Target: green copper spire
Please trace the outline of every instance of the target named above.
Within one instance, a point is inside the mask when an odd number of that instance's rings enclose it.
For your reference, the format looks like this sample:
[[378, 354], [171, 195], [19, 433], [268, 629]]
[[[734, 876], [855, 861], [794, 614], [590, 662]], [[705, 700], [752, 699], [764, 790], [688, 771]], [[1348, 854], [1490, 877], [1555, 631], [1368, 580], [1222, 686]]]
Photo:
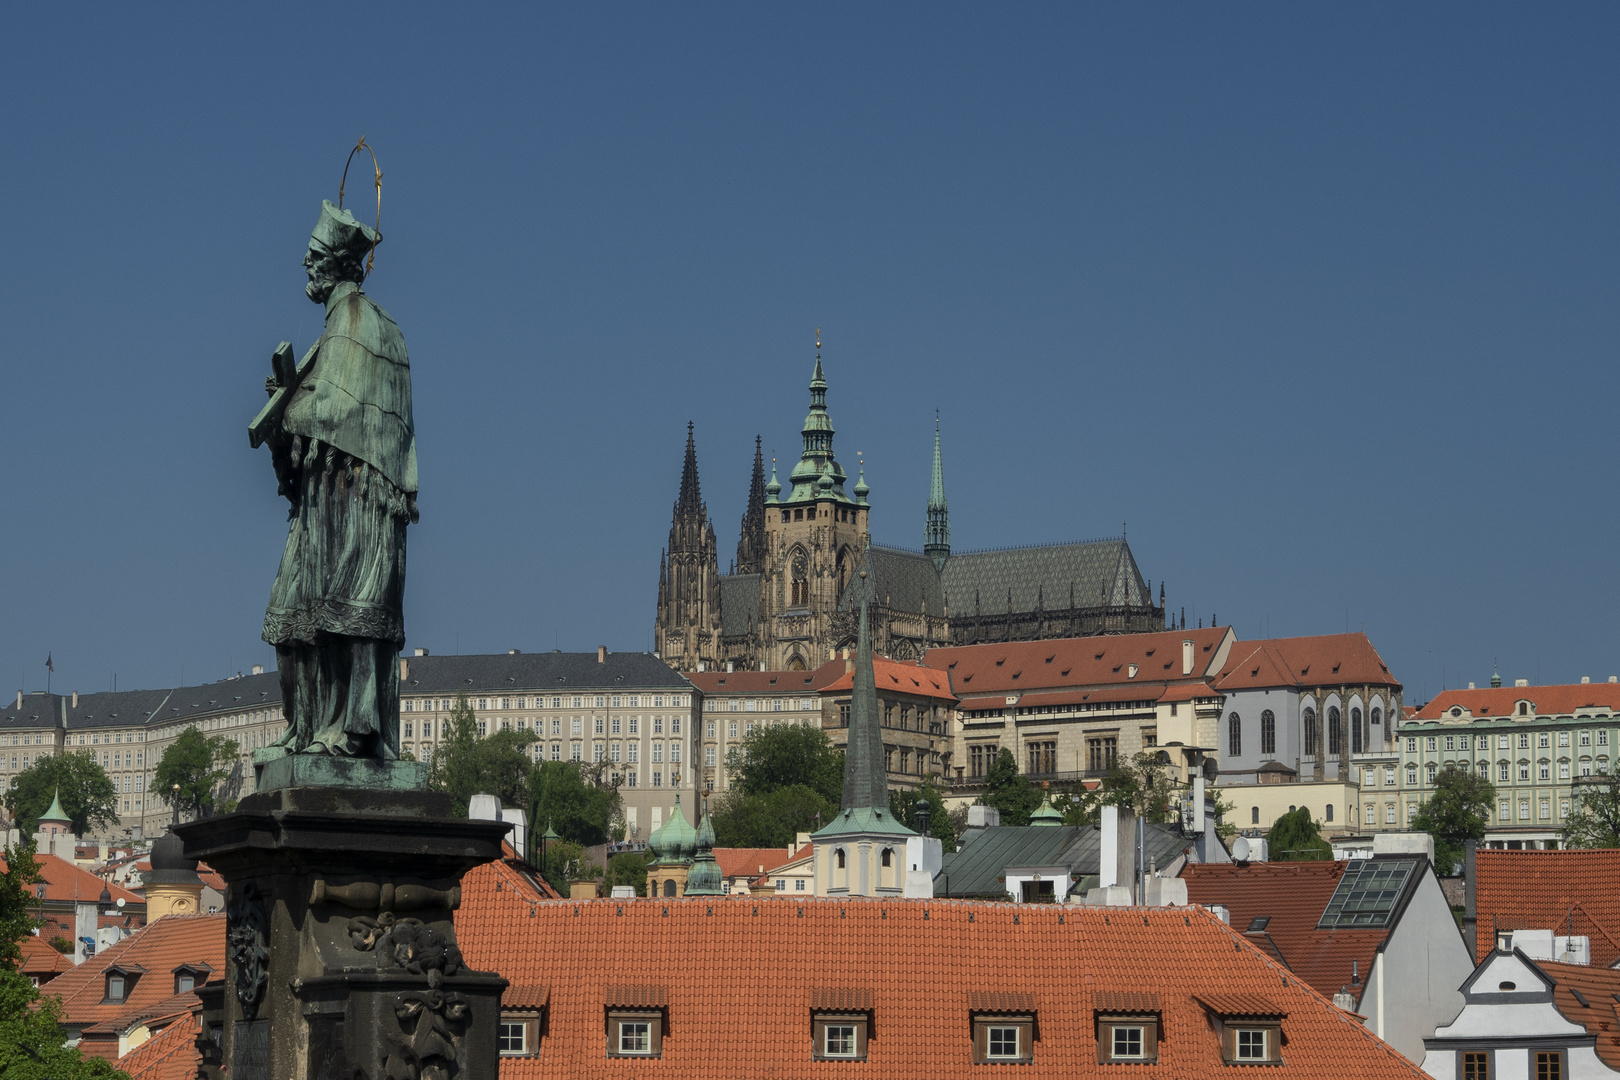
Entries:
[[816, 344], [816, 365], [810, 385], [811, 404], [802, 429], [803, 445], [801, 460], [790, 475], [791, 490], [785, 502], [792, 504], [830, 499], [847, 505], [852, 502], [842, 489], [846, 476], [833, 455], [834, 428], [826, 407], [826, 383], [821, 362], [819, 332], [818, 328]]
[[937, 415], [930, 490], [927, 506], [927, 520], [924, 550], [935, 566], [937, 572], [941, 573], [950, 553], [950, 534], [948, 522], [948, 506], [944, 486], [939, 421]]
[[1030, 824], [1034, 826], [1061, 826], [1063, 822], [1063, 815], [1051, 803], [1050, 799], [1049, 782], [1043, 782], [1043, 799], [1040, 805], [1031, 815]]
[[777, 479], [776, 460], [773, 455], [772, 463], [771, 476], [766, 488], [766, 505], [773, 505], [778, 503], [778, 497], [783, 487]]
[[54, 792], [52, 803], [47, 811], [38, 819], [40, 823], [50, 822], [71, 825], [71, 819], [62, 808], [59, 797], [59, 788]]
[[709, 813], [705, 812], [696, 836], [696, 848], [683, 895], [690, 896], [706, 895], [715, 896], [724, 894], [722, 873], [712, 852], [715, 842], [715, 834]]
[[1497, 663], [1493, 659], [1493, 674], [1491, 680], [1491, 686], [1498, 689], [1502, 684], [1502, 680], [1499, 672]]
[[863, 602], [860, 610], [857, 656], [854, 672], [842, 804], [843, 809], [878, 808], [887, 809], [889, 805], [879, 707], [875, 686], [875, 678], [867, 603]]

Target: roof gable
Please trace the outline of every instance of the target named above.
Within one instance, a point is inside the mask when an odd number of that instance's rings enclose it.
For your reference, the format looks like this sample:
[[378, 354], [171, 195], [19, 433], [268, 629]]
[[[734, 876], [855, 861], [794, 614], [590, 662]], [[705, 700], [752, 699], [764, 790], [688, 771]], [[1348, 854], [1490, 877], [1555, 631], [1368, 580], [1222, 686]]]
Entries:
[[[1226, 657], [1225, 649], [1233, 636], [1229, 626], [1193, 630], [971, 645], [932, 649], [925, 654], [923, 664], [947, 672], [952, 691], [965, 701], [976, 694], [1016, 692], [1023, 693], [1074, 687], [1143, 685], [1144, 697], [1157, 700], [1167, 683], [1189, 680], [1199, 682]], [[1183, 641], [1193, 642], [1192, 672], [1182, 675]]]
[[1246, 641], [1235, 644], [1215, 683], [1218, 689], [1233, 691], [1242, 689], [1293, 686], [1373, 685], [1399, 689], [1400, 685], [1364, 633], [1354, 633]]
[[1497, 930], [1546, 929], [1590, 938], [1592, 964], [1606, 967], [1620, 959], [1620, 849], [1510, 850], [1480, 849], [1475, 853], [1476, 958], [1482, 960], [1494, 950]]

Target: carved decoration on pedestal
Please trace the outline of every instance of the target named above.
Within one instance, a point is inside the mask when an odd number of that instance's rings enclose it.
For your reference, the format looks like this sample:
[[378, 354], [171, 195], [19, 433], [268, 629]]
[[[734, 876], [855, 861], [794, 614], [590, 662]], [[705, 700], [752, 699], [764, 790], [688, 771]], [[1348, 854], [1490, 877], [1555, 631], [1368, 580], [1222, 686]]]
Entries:
[[268, 947], [269, 925], [267, 906], [252, 881], [230, 887], [227, 907], [228, 946], [234, 967], [235, 988], [243, 1020], [254, 1021], [266, 987], [269, 957]]
[[350, 920], [347, 929], [354, 949], [375, 952], [378, 970], [399, 970], [426, 977], [426, 990], [398, 992], [393, 1003], [399, 1029], [379, 1033], [386, 1048], [385, 1080], [446, 1080], [456, 1074], [462, 1045], [472, 1012], [466, 996], [440, 989], [445, 976], [454, 976], [463, 967], [460, 949], [441, 932], [413, 918], [398, 918], [393, 912], [383, 911], [375, 918], [361, 916]]

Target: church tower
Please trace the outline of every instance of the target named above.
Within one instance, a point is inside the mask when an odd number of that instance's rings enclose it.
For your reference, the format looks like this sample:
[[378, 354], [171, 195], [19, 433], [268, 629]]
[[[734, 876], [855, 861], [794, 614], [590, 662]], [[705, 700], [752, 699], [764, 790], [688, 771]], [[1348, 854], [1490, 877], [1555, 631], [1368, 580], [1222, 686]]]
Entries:
[[700, 492], [693, 427], [690, 421], [680, 491], [674, 507], [668, 546], [661, 559], [658, 611], [655, 627], [655, 647], [659, 656], [677, 670], [697, 670], [701, 665], [712, 664], [718, 653], [720, 622], [718, 558], [715, 533]]
[[942, 572], [950, 553], [950, 533], [948, 521], [948, 507], [944, 487], [939, 424], [936, 416], [936, 430], [933, 457], [930, 490], [927, 506], [927, 520], [925, 534], [924, 553], [930, 558], [937, 572]]
[[783, 493], [773, 474], [765, 499], [765, 557], [761, 581], [760, 611], [763, 661], [769, 670], [811, 670], [830, 658], [825, 649], [837, 645], [832, 625], [839, 601], [869, 543], [867, 487], [862, 477], [850, 495], [844, 488], [847, 477], [833, 452], [834, 427], [826, 406], [827, 383], [823, 371], [818, 330], [815, 368], [809, 388], [812, 401], [802, 429], [803, 444], [801, 458], [790, 473], [788, 489]]
[[765, 518], [766, 488], [760, 437], [756, 435], [756, 450], [746, 512], [742, 519], [739, 539], [733, 573], [740, 575], [761, 573], [764, 567], [765, 553]]

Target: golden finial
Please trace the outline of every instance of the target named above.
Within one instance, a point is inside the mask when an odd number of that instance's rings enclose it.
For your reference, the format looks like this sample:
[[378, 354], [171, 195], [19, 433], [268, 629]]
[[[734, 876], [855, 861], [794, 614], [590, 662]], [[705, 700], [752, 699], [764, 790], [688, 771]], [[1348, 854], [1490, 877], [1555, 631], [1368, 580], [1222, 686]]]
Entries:
[[820, 338], [821, 334], [821, 328], [817, 327], [815, 331], [815, 346], [819, 354], [819, 350], [821, 346]]

